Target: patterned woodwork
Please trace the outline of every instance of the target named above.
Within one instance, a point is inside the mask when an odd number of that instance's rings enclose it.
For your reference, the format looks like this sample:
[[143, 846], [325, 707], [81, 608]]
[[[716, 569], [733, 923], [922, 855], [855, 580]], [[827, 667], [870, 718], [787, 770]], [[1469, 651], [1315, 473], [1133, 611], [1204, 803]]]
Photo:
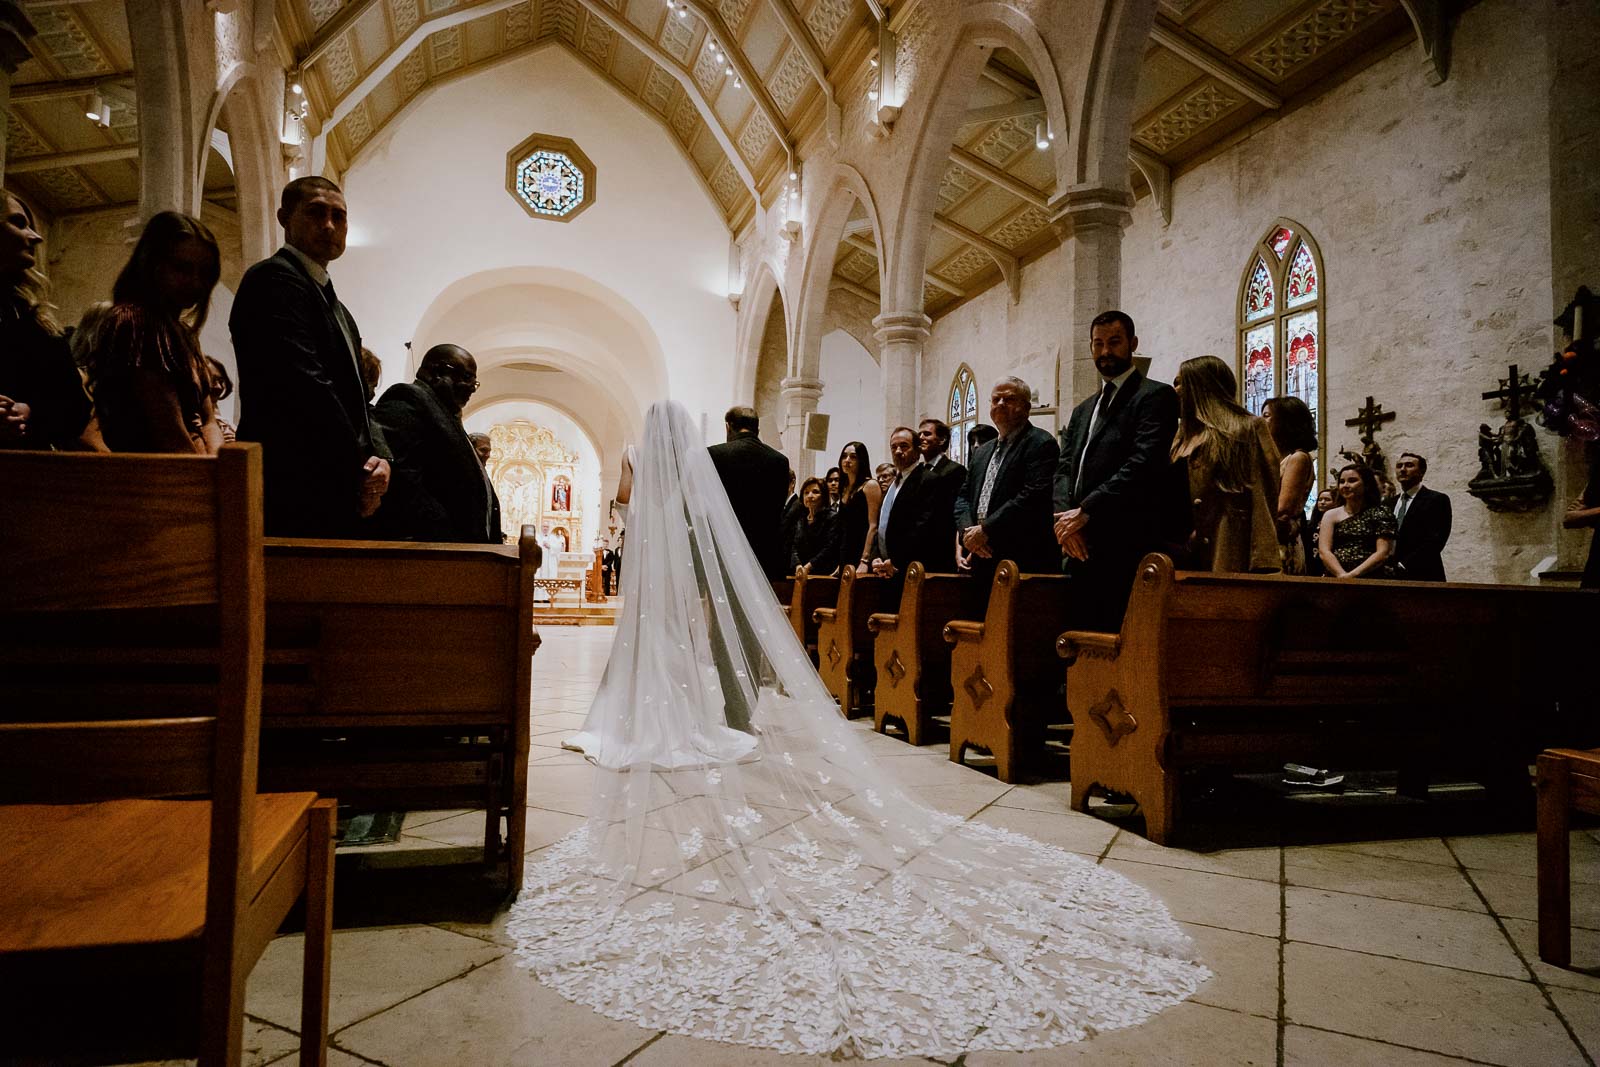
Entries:
[[884, 733], [888, 722], [894, 721], [904, 725], [907, 740], [913, 747], [925, 743], [934, 717], [948, 714], [951, 705], [950, 646], [943, 640], [944, 623], [959, 615], [959, 605], [971, 579], [954, 575], [928, 575], [920, 561], [908, 566], [899, 605], [884, 604], [894, 611], [872, 614], [867, 623], [875, 638], [874, 655], [878, 664], [879, 683], [874, 698], [874, 729]]

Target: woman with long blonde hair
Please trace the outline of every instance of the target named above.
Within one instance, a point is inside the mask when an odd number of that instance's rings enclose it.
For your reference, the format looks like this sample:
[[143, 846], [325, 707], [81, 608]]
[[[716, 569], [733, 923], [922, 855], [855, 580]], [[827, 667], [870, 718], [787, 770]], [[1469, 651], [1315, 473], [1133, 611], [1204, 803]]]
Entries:
[[1237, 384], [1232, 370], [1218, 357], [1207, 355], [1183, 361], [1176, 383], [1180, 401], [1179, 424], [1171, 450], [1172, 460], [1186, 462], [1194, 525], [1189, 541], [1189, 567], [1218, 572], [1278, 572], [1282, 565], [1274, 513], [1279, 494], [1279, 456], [1264, 421], [1249, 414], [1236, 400]]
[[0, 448], [47, 450], [93, 448], [92, 406], [47, 296], [48, 285], [36, 262], [43, 240], [31, 211], [21, 199], [0, 187], [0, 200], [4, 213], [0, 218]]

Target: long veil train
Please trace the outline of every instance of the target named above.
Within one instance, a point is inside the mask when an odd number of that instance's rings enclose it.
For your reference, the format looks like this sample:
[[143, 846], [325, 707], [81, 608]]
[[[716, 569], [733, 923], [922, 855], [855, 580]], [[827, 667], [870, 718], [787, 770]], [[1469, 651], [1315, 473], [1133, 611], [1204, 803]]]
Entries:
[[861, 1056], [950, 1056], [966, 1050], [1040, 1048], [1131, 1025], [1188, 996], [1210, 975], [1165, 907], [1145, 890], [1089, 860], [999, 828], [964, 821], [925, 806], [845, 723], [777, 604], [688, 413], [672, 402], [651, 406], [635, 467], [622, 614], [603, 679], [579, 742], [598, 765], [588, 824], [534, 857], [508, 927], [522, 962], [565, 997], [647, 1028], [786, 1051]]

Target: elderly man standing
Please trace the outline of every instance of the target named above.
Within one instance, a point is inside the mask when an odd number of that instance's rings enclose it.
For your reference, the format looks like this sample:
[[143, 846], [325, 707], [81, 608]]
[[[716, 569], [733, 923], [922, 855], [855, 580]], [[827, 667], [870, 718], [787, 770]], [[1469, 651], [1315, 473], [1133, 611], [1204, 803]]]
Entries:
[[982, 599], [985, 605], [995, 568], [1002, 559], [1012, 559], [1024, 573], [1049, 573], [1058, 571], [1060, 552], [1052, 533], [1051, 481], [1060, 451], [1051, 433], [1030, 423], [1031, 389], [1021, 378], [1001, 377], [991, 390], [990, 417], [1000, 437], [977, 448], [954, 506], [959, 548], [968, 559]]
[[389, 465], [374, 447], [359, 364], [361, 336], [353, 318], [337, 298], [327, 266], [344, 253], [348, 226], [346, 204], [339, 187], [326, 178], [311, 176], [293, 180], [284, 188], [277, 217], [285, 232], [285, 245], [275, 255], [249, 268], [239, 286], [229, 323], [238, 362], [241, 415], [237, 439], [263, 444], [264, 525], [267, 535], [355, 539], [367, 532], [363, 522], [376, 511], [388, 486]]
[[405, 484], [410, 502], [407, 533], [415, 540], [462, 543], [493, 543], [493, 491], [483, 464], [461, 421], [461, 411], [478, 387], [475, 358], [460, 346], [441, 343], [425, 353], [413, 383], [398, 383], [385, 392], [376, 407], [376, 415], [393, 455], [397, 475]]

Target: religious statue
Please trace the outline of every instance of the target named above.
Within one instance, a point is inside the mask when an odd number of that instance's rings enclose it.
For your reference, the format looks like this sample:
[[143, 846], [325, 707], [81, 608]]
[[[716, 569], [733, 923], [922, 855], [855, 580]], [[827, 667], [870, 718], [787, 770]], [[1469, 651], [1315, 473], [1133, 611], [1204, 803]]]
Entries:
[[1495, 511], [1529, 511], [1543, 506], [1553, 491], [1554, 483], [1541, 455], [1536, 431], [1531, 423], [1523, 418], [1524, 406], [1532, 406], [1534, 387], [1530, 377], [1513, 364], [1499, 388], [1483, 393], [1483, 399], [1499, 401], [1507, 415], [1497, 432], [1487, 424], [1480, 424], [1478, 435], [1479, 472], [1468, 484], [1468, 491]]
[[1480, 424], [1479, 433], [1478, 455], [1480, 468], [1473, 481], [1491, 480], [1504, 475], [1504, 464], [1497, 436], [1487, 423]]
[[551, 505], [551, 511], [561, 513], [570, 512], [570, 500], [571, 488], [570, 481], [564, 476], [559, 476], [552, 482]]

